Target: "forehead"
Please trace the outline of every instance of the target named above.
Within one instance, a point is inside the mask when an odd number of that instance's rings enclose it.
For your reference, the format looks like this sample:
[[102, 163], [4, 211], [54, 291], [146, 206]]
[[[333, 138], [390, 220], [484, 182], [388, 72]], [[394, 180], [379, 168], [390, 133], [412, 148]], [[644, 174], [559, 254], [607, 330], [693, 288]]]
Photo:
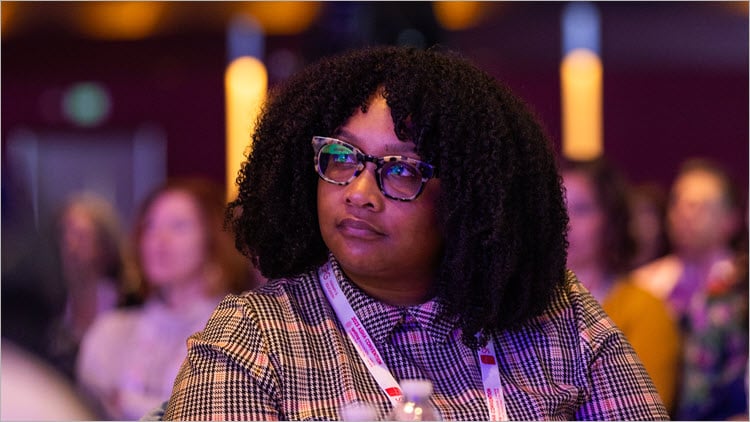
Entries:
[[91, 211], [84, 206], [80, 204], [73, 204], [67, 208], [63, 214], [63, 220], [67, 222], [88, 222], [93, 224], [94, 218]]
[[198, 214], [198, 205], [192, 196], [186, 192], [178, 190], [169, 190], [171, 191], [166, 191], [154, 200], [148, 210], [148, 214], [152, 215], [155, 214], [167, 213], [172, 214], [180, 214], [184, 216], [193, 216]]
[[721, 178], [707, 171], [692, 171], [681, 176], [675, 183], [673, 190], [673, 196], [675, 200], [681, 200], [697, 202], [717, 202], [723, 200], [725, 187]]
[[[416, 147], [414, 143], [409, 141], [401, 141], [397, 139], [395, 141], [389, 137], [388, 142], [383, 143], [382, 147], [386, 153], [393, 154], [405, 153], [410, 152], [414, 152]], [[360, 147], [366, 146], [370, 142], [366, 140], [368, 136], [361, 137], [354, 133], [350, 132], [344, 128], [336, 132], [336, 135], [340, 140], [354, 145]]]
[[344, 141], [349, 142], [371, 154], [395, 154], [415, 151], [415, 146], [413, 142], [404, 142], [396, 136], [390, 108], [382, 95], [376, 94], [371, 99], [366, 110], [357, 109], [354, 113], [336, 133], [337, 137]]

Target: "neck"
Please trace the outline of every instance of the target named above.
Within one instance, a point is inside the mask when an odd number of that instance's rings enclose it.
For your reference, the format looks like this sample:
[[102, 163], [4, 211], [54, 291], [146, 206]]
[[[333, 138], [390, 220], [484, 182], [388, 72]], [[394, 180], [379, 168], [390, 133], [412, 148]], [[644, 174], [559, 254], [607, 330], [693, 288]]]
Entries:
[[698, 269], [704, 269], [706, 270], [719, 261], [732, 258], [733, 254], [731, 250], [727, 248], [715, 248], [710, 250], [700, 252], [692, 251], [679, 251], [677, 255], [683, 263], [683, 265]]
[[160, 288], [158, 293], [160, 298], [168, 307], [173, 309], [187, 306], [192, 302], [204, 299], [208, 297], [207, 288], [206, 290], [207, 281], [200, 278], [197, 278], [186, 282], [171, 284]]
[[433, 297], [432, 283], [432, 278], [404, 277], [398, 279], [390, 278], [363, 277], [347, 273], [347, 275], [352, 282], [370, 296], [380, 301], [393, 306], [411, 306], [420, 304], [425, 302]]

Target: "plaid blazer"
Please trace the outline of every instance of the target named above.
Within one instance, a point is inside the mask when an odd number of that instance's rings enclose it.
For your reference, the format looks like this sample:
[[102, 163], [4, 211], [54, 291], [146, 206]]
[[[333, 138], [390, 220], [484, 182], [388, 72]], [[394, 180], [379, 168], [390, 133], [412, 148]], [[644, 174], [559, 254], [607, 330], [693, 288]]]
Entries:
[[[188, 355], [178, 375], [164, 415], [166, 420], [339, 420], [342, 405], [361, 401], [373, 406], [381, 419], [386, 417], [392, 406], [358, 355], [322, 291], [316, 271], [288, 279], [271, 280], [259, 290], [227, 298], [218, 306], [204, 330], [188, 339]], [[504, 332], [494, 338], [509, 419], [513, 420], [656, 420], [669, 418], [652, 382], [629, 343], [572, 273], [568, 273], [567, 281], [546, 312], [517, 330]], [[367, 296], [343, 275], [335, 259], [331, 258], [334, 272], [354, 310], [366, 328], [395, 378], [429, 378], [434, 384], [433, 401], [445, 420], [487, 420], [489, 416], [476, 353], [461, 343], [461, 332], [455, 321], [441, 317], [438, 303], [433, 300], [414, 307], [392, 307]]]

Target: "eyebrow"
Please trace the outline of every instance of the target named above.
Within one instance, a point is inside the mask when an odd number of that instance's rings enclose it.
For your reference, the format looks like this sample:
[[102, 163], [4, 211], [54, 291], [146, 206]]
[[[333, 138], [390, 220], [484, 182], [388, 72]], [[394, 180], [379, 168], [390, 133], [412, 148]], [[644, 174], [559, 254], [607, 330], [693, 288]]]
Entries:
[[[396, 143], [389, 143], [385, 145], [386, 152], [391, 154], [396, 153], [416, 153], [416, 150], [414, 144], [410, 142], [400, 142]], [[363, 143], [361, 139], [352, 133], [344, 129], [340, 129], [336, 131], [335, 136], [341, 137], [343, 140], [357, 144], [360, 148]]]

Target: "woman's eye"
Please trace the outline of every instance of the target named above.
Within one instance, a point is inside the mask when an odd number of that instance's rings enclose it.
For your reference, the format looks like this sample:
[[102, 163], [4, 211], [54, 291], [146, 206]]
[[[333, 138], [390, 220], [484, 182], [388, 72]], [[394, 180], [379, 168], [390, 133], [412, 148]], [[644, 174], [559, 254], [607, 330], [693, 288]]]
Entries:
[[402, 163], [398, 163], [391, 166], [387, 169], [386, 175], [388, 176], [411, 177], [416, 176], [416, 171], [410, 166]]
[[332, 154], [332, 158], [333, 162], [338, 163], [352, 163], [356, 161], [353, 154]]

